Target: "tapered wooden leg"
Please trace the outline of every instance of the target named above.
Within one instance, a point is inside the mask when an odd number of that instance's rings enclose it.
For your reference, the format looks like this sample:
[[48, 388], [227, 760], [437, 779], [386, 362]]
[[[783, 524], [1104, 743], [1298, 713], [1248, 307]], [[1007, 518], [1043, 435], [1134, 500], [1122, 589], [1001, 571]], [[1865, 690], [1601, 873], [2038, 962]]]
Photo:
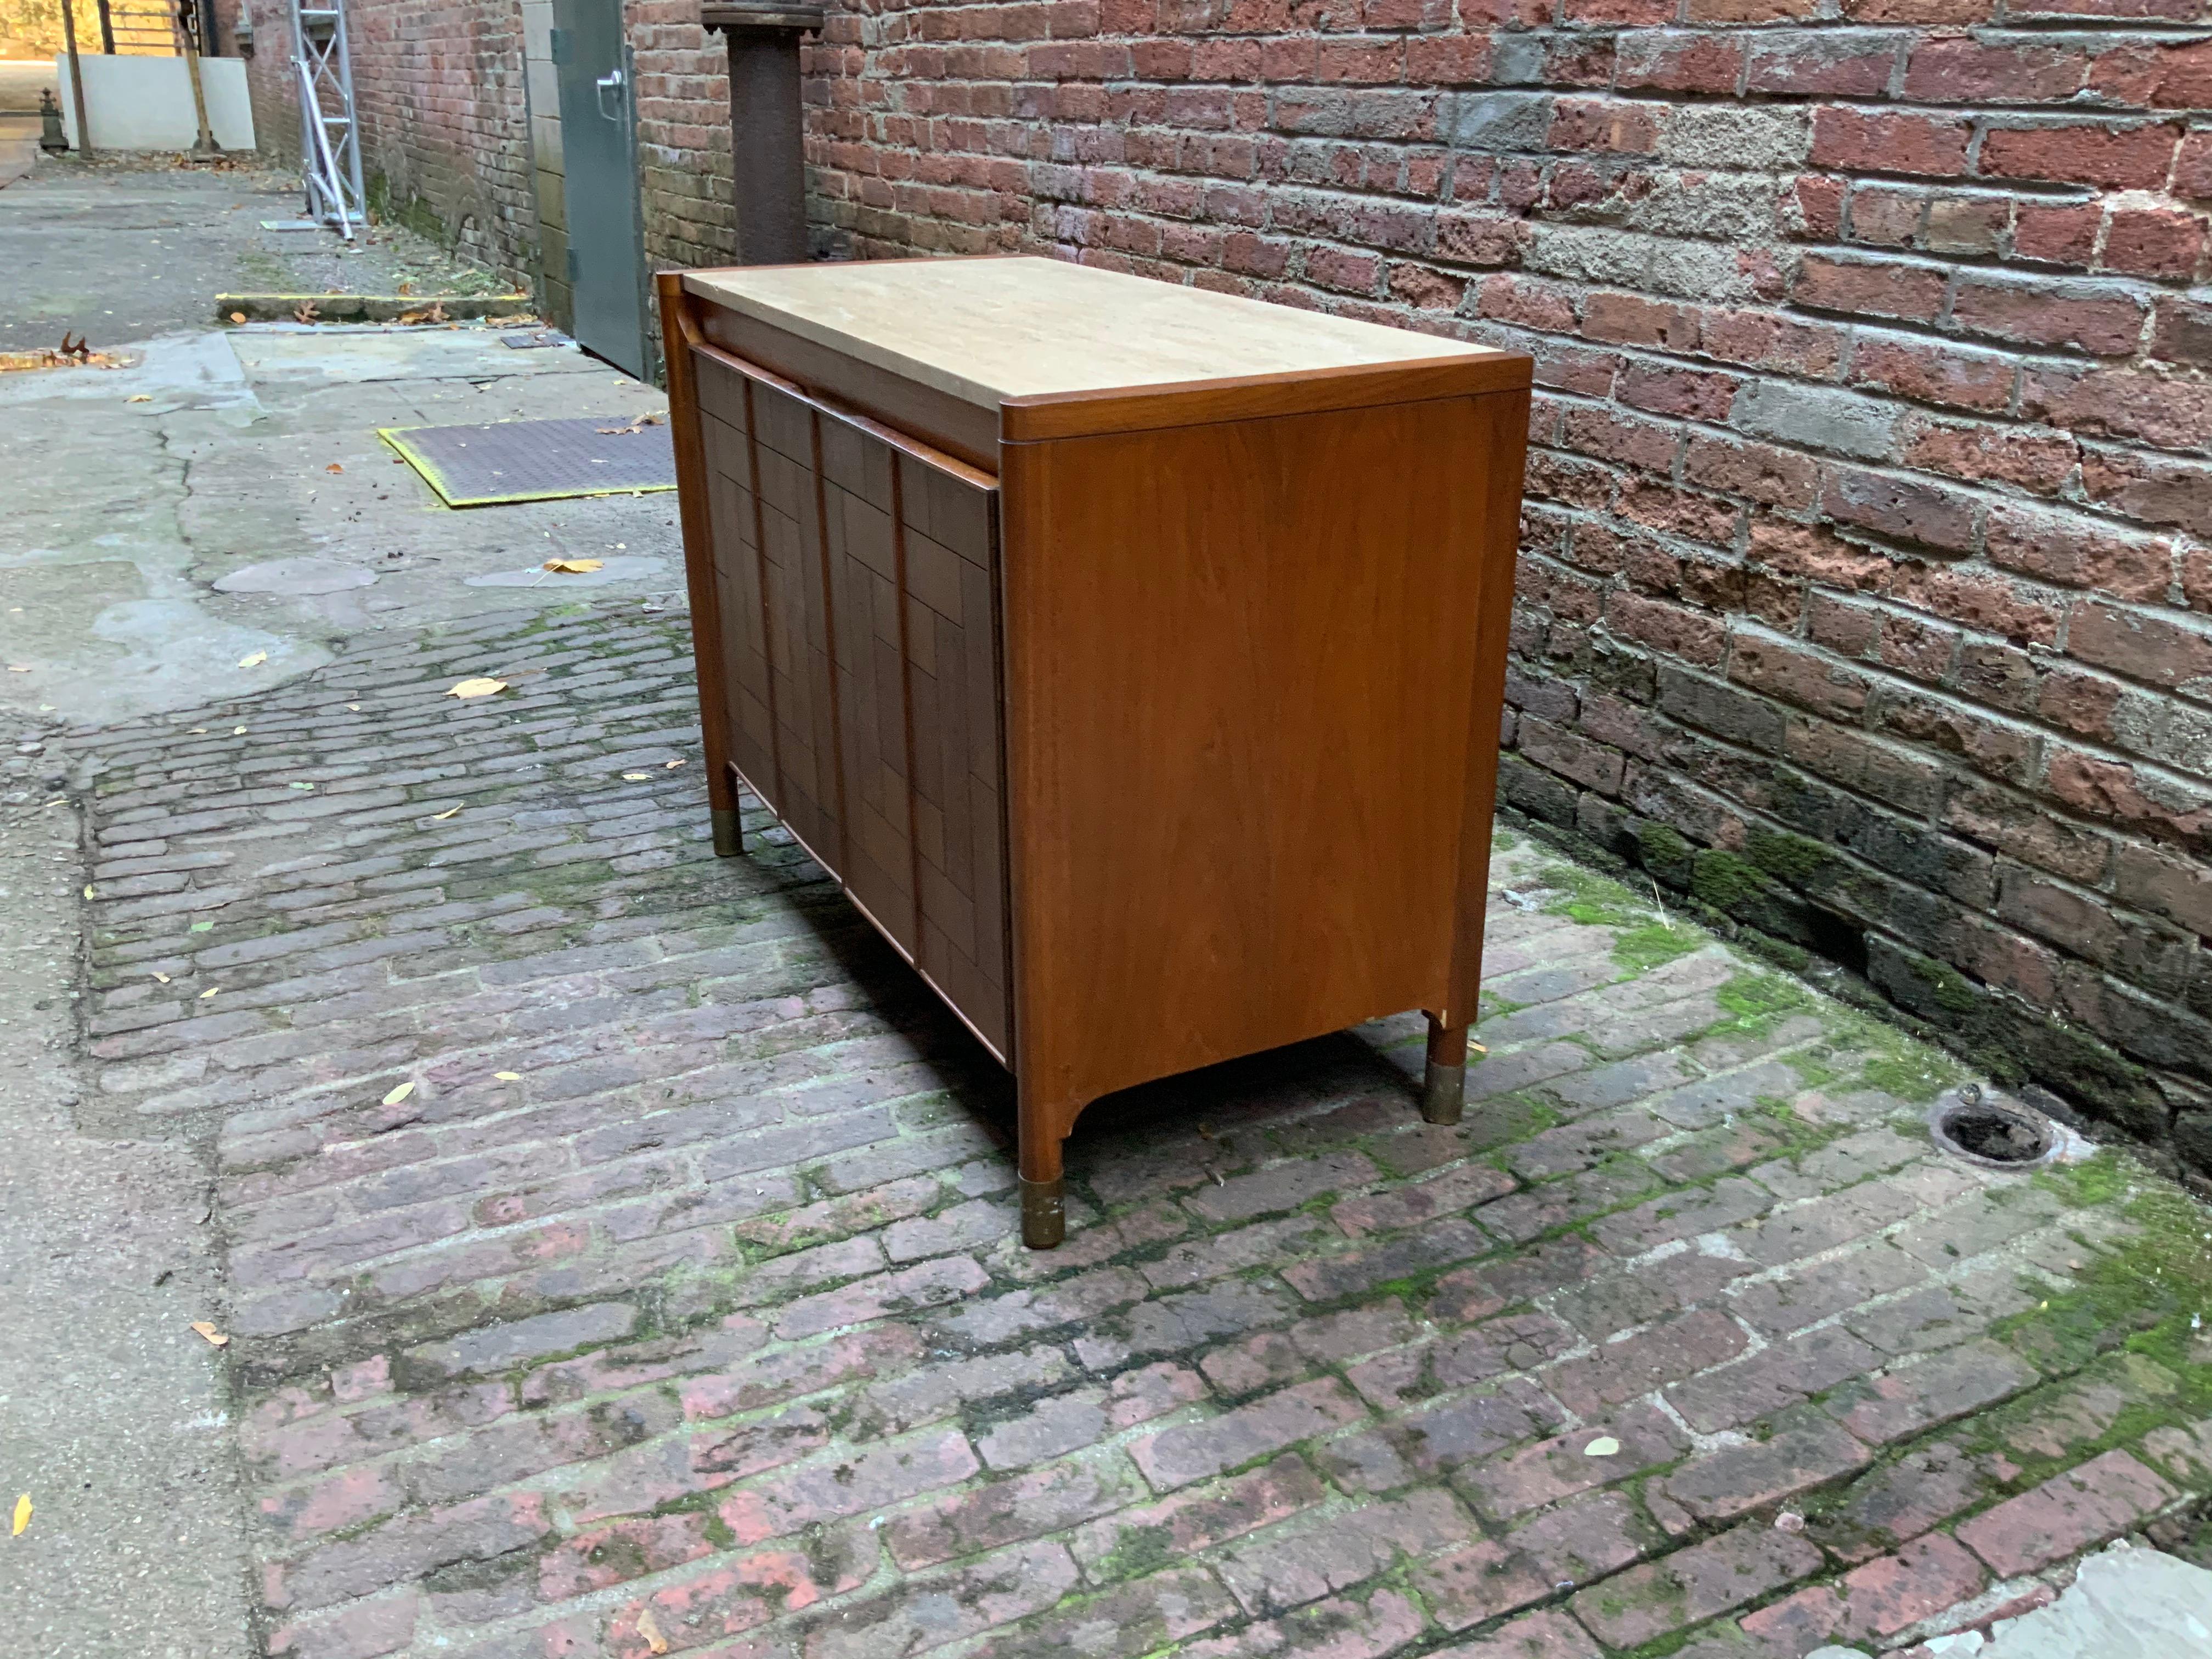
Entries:
[[1066, 1115], [1023, 1099], [1018, 1114], [1018, 1156], [1023, 1241], [1031, 1249], [1049, 1249], [1063, 1243], [1066, 1228], [1062, 1160], [1064, 1139], [1073, 1113]]
[[1431, 1014], [1430, 1018], [1422, 1115], [1426, 1122], [1441, 1125], [1455, 1125], [1461, 1122], [1464, 1101], [1465, 1071], [1468, 1044], [1468, 1027], [1465, 1023], [1445, 1026]]

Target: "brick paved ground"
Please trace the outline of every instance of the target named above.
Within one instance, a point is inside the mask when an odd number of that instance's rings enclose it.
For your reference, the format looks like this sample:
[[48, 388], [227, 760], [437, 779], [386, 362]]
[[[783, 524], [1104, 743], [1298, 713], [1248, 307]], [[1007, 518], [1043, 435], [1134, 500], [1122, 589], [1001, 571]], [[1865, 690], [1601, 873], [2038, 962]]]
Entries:
[[[990, 1656], [1516, 1659], [1668, 1652], [1758, 1659], [1840, 1641], [1898, 1648], [2041, 1594], [2079, 1552], [2131, 1531], [2193, 1552], [2198, 1496], [2212, 1489], [2212, 1357], [2194, 1317], [2212, 1297], [2201, 1211], [2112, 1156], [2034, 1176], [1990, 1175], [1935, 1154], [1917, 1125], [1946, 1064], [1509, 836], [1492, 912], [1486, 1044], [1465, 1127], [1425, 1127], [1414, 1109], [1419, 1021], [1399, 1019], [1103, 1103], [1070, 1144], [1071, 1237], [1044, 1255], [1014, 1243], [1007, 1085], [788, 843], [711, 858], [683, 621], [613, 605], [368, 642], [314, 675], [250, 700], [95, 733], [88, 1115], [201, 1137], [216, 1153], [240, 1427], [255, 1492], [264, 1644], [295, 1659]], [[479, 703], [441, 694], [481, 672], [512, 687]]]

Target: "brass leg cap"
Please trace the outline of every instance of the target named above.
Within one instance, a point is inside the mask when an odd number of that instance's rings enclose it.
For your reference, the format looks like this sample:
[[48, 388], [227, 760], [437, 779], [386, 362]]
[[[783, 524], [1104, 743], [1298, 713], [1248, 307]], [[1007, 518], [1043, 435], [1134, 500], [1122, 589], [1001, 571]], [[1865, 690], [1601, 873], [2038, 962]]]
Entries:
[[1433, 1125], [1455, 1126], [1462, 1121], [1464, 1099], [1465, 1066], [1443, 1066], [1431, 1061], [1426, 1067], [1425, 1090], [1421, 1109], [1424, 1119]]
[[1019, 1180], [1022, 1215], [1022, 1231], [1024, 1244], [1033, 1249], [1049, 1249], [1062, 1243], [1065, 1235], [1064, 1179], [1057, 1178], [1044, 1182], [1033, 1182], [1024, 1177]]
[[737, 809], [710, 809], [714, 852], [718, 857], [734, 857], [741, 855], [743, 851], [740, 815]]

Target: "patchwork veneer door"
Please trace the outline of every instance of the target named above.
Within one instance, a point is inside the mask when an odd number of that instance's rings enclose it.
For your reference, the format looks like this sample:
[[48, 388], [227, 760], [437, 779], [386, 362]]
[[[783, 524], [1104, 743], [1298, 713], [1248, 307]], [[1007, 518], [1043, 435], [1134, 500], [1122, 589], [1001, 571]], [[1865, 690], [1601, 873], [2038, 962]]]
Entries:
[[714, 594], [723, 621], [721, 695], [732, 741], [729, 763], [1002, 1062], [1012, 1056], [996, 592], [998, 491], [991, 476], [848, 411], [827, 405], [749, 364], [702, 356], [696, 368], [701, 417], [714, 427], [703, 448]]

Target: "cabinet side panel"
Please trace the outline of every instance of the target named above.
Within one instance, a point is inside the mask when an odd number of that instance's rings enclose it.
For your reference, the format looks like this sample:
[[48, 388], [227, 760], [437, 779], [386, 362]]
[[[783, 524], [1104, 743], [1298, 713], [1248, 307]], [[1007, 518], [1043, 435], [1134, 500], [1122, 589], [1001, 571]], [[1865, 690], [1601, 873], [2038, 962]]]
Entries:
[[1114, 1089], [1412, 1008], [1442, 1006], [1450, 988], [1475, 677], [1475, 608], [1493, 502], [1479, 399], [1454, 399], [1005, 447], [1004, 571], [1007, 778], [1016, 994], [1024, 1095], [1065, 1115]]

